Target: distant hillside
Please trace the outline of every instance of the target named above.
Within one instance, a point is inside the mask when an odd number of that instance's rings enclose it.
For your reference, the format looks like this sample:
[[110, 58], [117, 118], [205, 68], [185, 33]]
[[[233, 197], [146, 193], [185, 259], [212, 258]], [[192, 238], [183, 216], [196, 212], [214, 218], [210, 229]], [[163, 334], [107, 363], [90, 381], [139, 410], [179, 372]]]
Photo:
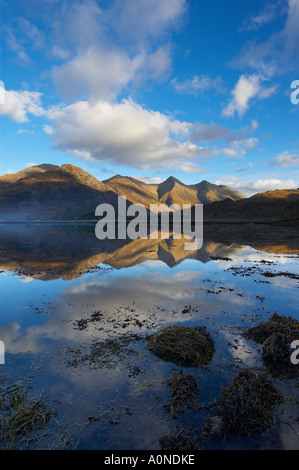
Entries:
[[164, 204], [167, 210], [167, 206], [174, 204], [192, 204], [205, 203], [222, 200], [228, 197], [237, 200], [244, 197], [236, 191], [226, 186], [219, 186], [203, 181], [195, 185], [185, 185], [174, 177], [170, 177], [160, 184], [148, 184], [131, 177], [125, 177], [118, 175], [102, 182], [77, 166], [67, 164], [60, 166], [44, 164], [25, 169], [16, 173], [0, 177], [0, 220], [11, 221], [42, 220], [78, 220], [95, 219], [95, 208], [102, 203], [108, 203], [117, 208], [119, 195], [127, 198], [127, 205], [133, 204], [143, 204], [148, 210], [151, 204]]
[[280, 190], [270, 191], [263, 193], [259, 193], [249, 198], [233, 201], [229, 198], [223, 201], [214, 202], [204, 207], [204, 220], [223, 221], [248, 221], [252, 222], [288, 220], [299, 218], [299, 190]]

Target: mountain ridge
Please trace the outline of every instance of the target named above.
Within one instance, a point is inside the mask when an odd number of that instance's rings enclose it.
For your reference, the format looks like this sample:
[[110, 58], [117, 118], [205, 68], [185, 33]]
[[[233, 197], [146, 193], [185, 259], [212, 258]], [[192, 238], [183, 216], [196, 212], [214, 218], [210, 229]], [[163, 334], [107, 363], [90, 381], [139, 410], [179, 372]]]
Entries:
[[271, 220], [275, 221], [299, 218], [299, 190], [279, 190], [260, 193], [248, 198], [229, 186], [211, 183], [205, 180], [195, 184], [188, 185], [172, 176], [158, 184], [148, 183], [129, 176], [115, 175], [108, 179], [101, 181], [79, 167], [69, 164], [58, 165], [42, 164], [0, 177], [0, 221], [63, 220], [95, 220], [95, 208], [101, 203], [110, 203], [117, 211], [119, 195], [125, 197], [127, 201], [127, 206], [134, 204], [141, 204], [149, 210], [153, 203], [163, 210], [171, 210], [170, 205], [177, 204], [182, 208], [184, 204], [204, 204], [204, 219], [214, 221], [228, 220], [251, 221]]

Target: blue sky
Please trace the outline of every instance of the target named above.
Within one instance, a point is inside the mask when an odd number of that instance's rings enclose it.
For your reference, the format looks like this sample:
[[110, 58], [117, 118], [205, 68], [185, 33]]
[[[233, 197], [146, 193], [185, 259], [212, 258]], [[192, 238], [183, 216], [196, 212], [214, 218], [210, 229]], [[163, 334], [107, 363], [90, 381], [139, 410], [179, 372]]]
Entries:
[[78, 165], [102, 180], [118, 173], [133, 176], [148, 182], [159, 182], [172, 175], [189, 185], [205, 179], [218, 184], [227, 184], [248, 195], [276, 188], [297, 188], [299, 184], [299, 104], [291, 103], [292, 82], [299, 79], [299, 0], [104, 0], [47, 0], [13, 1], [1, 0], [1, 80], [5, 89], [4, 98], [0, 104], [1, 128], [1, 174], [17, 171], [31, 165], [45, 163]]

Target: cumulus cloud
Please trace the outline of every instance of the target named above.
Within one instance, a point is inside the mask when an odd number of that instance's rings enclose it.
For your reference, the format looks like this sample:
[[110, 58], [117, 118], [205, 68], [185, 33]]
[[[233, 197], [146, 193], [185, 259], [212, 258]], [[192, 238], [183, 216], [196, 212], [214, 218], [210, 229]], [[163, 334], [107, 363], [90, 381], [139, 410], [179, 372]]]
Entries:
[[250, 101], [255, 98], [256, 99], [262, 99], [269, 98], [276, 90], [277, 86], [275, 85], [267, 88], [262, 86], [262, 82], [265, 82], [265, 77], [259, 74], [249, 75], [250, 76], [241, 75], [237, 83], [234, 88], [231, 92], [232, 97], [228, 104], [223, 111], [223, 115], [227, 117], [232, 117], [236, 112], [241, 118], [249, 108]]
[[147, 169], [154, 165], [158, 167], [165, 165], [174, 165], [208, 153], [208, 149], [194, 144], [189, 139], [192, 128], [192, 124], [175, 120], [164, 114], [145, 109], [131, 100], [124, 100], [119, 103], [112, 103], [102, 100], [91, 102], [83, 101], [72, 104], [68, 106], [49, 109], [48, 116], [51, 121], [53, 133], [52, 137], [55, 148], [84, 159], [100, 162], [109, 162], [114, 164]]
[[215, 181], [215, 184], [224, 184], [230, 186], [239, 191], [246, 196], [249, 197], [257, 193], [271, 190], [282, 189], [296, 189], [298, 185], [292, 179], [284, 180], [274, 178], [264, 179], [260, 179], [254, 182], [246, 181], [239, 177], [226, 175]]
[[133, 78], [143, 59], [140, 55], [131, 59], [122, 50], [115, 48], [106, 48], [98, 46], [81, 52], [74, 58], [61, 66], [54, 68], [52, 75], [54, 83], [60, 95], [66, 100], [72, 100], [78, 96], [107, 99], [113, 99]]
[[41, 104], [41, 93], [38, 92], [24, 91], [4, 90], [4, 100], [2, 104], [0, 104], [0, 115], [8, 117], [15, 121], [20, 123], [28, 121], [28, 114], [31, 114], [35, 116], [43, 116], [45, 112]]

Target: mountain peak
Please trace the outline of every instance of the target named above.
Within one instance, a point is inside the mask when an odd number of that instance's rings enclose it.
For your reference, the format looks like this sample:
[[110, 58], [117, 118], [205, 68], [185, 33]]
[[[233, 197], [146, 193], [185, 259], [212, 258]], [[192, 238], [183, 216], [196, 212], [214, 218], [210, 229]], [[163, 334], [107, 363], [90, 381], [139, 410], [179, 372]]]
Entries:
[[[167, 178], [164, 182], [164, 183], [167, 182], [176, 183], [182, 185], [184, 184], [179, 180], [173, 176], [171, 176]], [[162, 182], [161, 184], [163, 184]]]

